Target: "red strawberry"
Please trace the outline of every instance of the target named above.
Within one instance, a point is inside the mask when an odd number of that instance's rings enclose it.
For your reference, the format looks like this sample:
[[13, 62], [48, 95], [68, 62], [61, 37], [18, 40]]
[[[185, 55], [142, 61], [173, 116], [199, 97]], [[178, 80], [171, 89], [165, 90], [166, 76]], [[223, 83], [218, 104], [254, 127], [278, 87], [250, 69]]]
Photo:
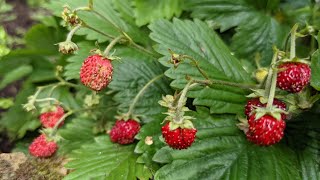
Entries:
[[286, 126], [285, 122], [282, 118], [278, 120], [273, 117], [269, 115], [265, 115], [260, 118], [256, 120], [255, 119], [255, 114], [249, 117], [248, 121], [249, 127], [247, 133], [246, 131], [246, 136], [248, 140], [258, 145], [265, 146], [273, 145], [274, 144], [278, 142], [283, 138], [285, 126]]
[[32, 156], [39, 157], [49, 157], [55, 153], [58, 147], [56, 143], [53, 141], [49, 141], [47, 140], [45, 135], [43, 134], [40, 135], [40, 136], [33, 140], [29, 147], [29, 151]]
[[297, 93], [301, 91], [310, 81], [311, 75], [311, 70], [308, 64], [297, 62], [287, 62], [280, 65], [279, 65], [278, 69], [280, 69], [280, 72], [278, 72], [277, 77], [277, 85], [280, 89], [285, 90], [292, 93]]
[[99, 55], [93, 55], [88, 57], [87, 57], [85, 61], [83, 63], [80, 72], [80, 78], [82, 83], [86, 86], [92, 89], [92, 90], [99, 91], [106, 87], [110, 82], [112, 79], [113, 68], [110, 60]]
[[170, 122], [167, 122], [162, 128], [162, 134], [167, 144], [174, 149], [186, 149], [191, 146], [195, 139], [195, 137], [197, 130], [195, 129], [184, 129], [180, 128], [180, 127], [176, 129], [171, 131], [169, 126]]
[[[64, 110], [61, 106], [57, 106], [55, 111], [47, 112], [41, 114], [40, 116], [40, 120], [43, 126], [43, 127], [48, 128], [53, 128], [55, 125], [60, 119], [64, 114]], [[63, 120], [59, 125], [60, 128], [64, 123]]]
[[[259, 99], [260, 98], [252, 98], [254, 99], [249, 99], [247, 102], [247, 103], [245, 107], [245, 114], [248, 118], [252, 112], [255, 108], [256, 107], [266, 107], [267, 104], [262, 104]], [[286, 109], [286, 104], [283, 102], [277, 99], [274, 99], [273, 104], [276, 107], [281, 109], [285, 111]], [[282, 119], [285, 119], [286, 117], [286, 115], [282, 113], [281, 116], [282, 114]]]
[[138, 133], [140, 129], [140, 125], [137, 121], [129, 119], [130, 120], [124, 121], [126, 120], [117, 120], [110, 132], [110, 137], [112, 142], [116, 142], [120, 144], [129, 144], [133, 142], [134, 140], [135, 135], [138, 134]]

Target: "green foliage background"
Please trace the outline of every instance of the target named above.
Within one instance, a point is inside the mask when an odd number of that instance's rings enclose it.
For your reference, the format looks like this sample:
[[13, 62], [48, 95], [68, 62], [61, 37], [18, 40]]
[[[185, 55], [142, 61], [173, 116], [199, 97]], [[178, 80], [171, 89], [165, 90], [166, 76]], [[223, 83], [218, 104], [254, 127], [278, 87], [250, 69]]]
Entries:
[[[312, 1], [248, 0], [179, 0], [175, 1], [135, 0], [114, 0], [94, 1], [93, 8], [105, 18], [91, 12], [78, 12], [79, 17], [92, 28], [82, 28], [73, 39], [81, 49], [74, 55], [69, 56], [58, 54], [55, 44], [64, 40], [67, 32], [59, 18], [63, 6], [67, 4], [72, 8], [87, 6], [87, 0], [68, 1], [64, 0], [55, 0], [45, 5], [56, 17], [44, 18], [43, 23], [33, 26], [25, 36], [25, 48], [14, 50], [0, 59], [0, 89], [19, 79], [24, 78], [23, 87], [15, 99], [15, 103], [1, 118], [0, 127], [8, 132], [11, 138], [21, 142], [29, 141], [23, 137], [39, 128], [38, 112], [34, 114], [23, 111], [21, 104], [27, 103], [27, 97], [34, 93], [36, 87], [57, 82], [55, 75], [55, 66], [60, 65], [64, 67], [63, 77], [73, 83], [79, 83], [79, 70], [83, 61], [97, 42], [101, 48], [106, 46], [110, 40], [125, 32], [135, 43], [116, 45], [114, 56], [121, 57], [121, 61], [114, 61], [114, 74], [112, 82], [105, 91], [98, 93], [102, 97], [99, 104], [91, 112], [78, 112], [67, 119], [66, 125], [58, 131], [62, 138], [60, 145], [59, 154], [70, 158], [70, 162], [65, 166], [73, 170], [65, 179], [147, 179], [152, 178], [161, 180], [166, 179], [296, 179], [320, 179], [319, 159], [320, 141], [319, 103], [317, 102], [311, 110], [290, 120], [286, 132], [286, 137], [278, 144], [268, 147], [260, 147], [247, 142], [244, 134], [236, 127], [237, 115], [242, 115], [246, 97], [249, 91], [220, 85], [215, 85], [190, 91], [187, 95], [195, 109], [190, 113], [197, 119], [193, 121], [198, 130], [197, 138], [192, 147], [186, 150], [173, 150], [166, 146], [161, 137], [161, 124], [165, 110], [157, 103], [163, 95], [173, 94], [175, 90], [181, 90], [186, 83], [185, 75], [201, 80], [203, 78], [196, 68], [185, 62], [175, 69], [168, 61], [170, 57], [169, 48], [176, 53], [192, 56], [199, 61], [199, 65], [212, 79], [249, 84], [256, 84], [251, 74], [254, 68], [254, 59], [257, 54], [261, 57], [261, 64], [266, 67], [270, 63], [273, 45], [285, 50], [285, 41], [292, 25], [299, 22], [302, 27], [308, 23], [319, 29], [319, 4]], [[115, 120], [114, 115], [118, 112], [125, 113], [139, 91], [151, 80], [164, 74], [143, 93], [134, 109], [134, 114], [139, 115], [144, 125], [137, 137], [137, 143], [125, 147], [111, 143], [105, 132]], [[51, 95], [71, 109], [78, 109], [84, 106], [84, 96], [92, 92], [79, 84], [79, 89], [61, 86], [57, 87]], [[318, 50], [302, 41], [298, 41], [298, 57], [312, 57], [312, 76], [311, 85], [315, 90], [320, 90], [320, 60]], [[147, 145], [144, 141], [147, 136], [153, 137], [153, 145]], [[40, 96], [44, 97], [48, 96], [48, 91], [44, 91]]]

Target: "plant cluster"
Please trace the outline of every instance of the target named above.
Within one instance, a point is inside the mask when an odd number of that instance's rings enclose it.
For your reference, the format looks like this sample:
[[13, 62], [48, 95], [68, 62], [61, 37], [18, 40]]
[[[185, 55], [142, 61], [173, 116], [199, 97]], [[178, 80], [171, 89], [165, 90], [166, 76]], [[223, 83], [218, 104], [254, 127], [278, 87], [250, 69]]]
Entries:
[[[60, 0], [47, 4], [56, 16], [55, 20], [62, 23], [51, 25], [49, 29], [41, 25], [35, 28], [36, 35], [29, 34], [27, 39], [38, 39], [41, 43], [49, 41], [43, 38], [57, 30], [61, 30], [50, 43], [57, 45], [48, 47], [29, 41], [28, 54], [41, 51], [44, 61], [54, 63], [35, 63], [33, 57], [20, 68], [48, 69], [52, 74], [46, 79], [41, 72], [25, 73], [28, 78], [15, 103], [23, 103], [24, 112], [19, 104], [7, 113], [2, 123], [12, 137], [26, 142], [30, 154], [38, 158], [63, 157], [68, 161], [65, 167], [72, 170], [64, 179], [233, 179], [315, 179], [319, 178], [320, 123], [316, 120], [319, 115], [320, 65], [319, 38], [320, 24], [317, 20], [320, 4], [313, 2], [230, 0], [149, 1], [104, 1], [82, 0], [76, 2]], [[40, 135], [31, 142], [23, 138], [28, 131], [36, 131], [40, 126]], [[12, 51], [2, 63], [7, 63], [17, 52]], [[64, 30], [61, 25], [68, 29], [65, 40], [60, 36]], [[17, 111], [25, 115], [23, 120], [18, 119]]]

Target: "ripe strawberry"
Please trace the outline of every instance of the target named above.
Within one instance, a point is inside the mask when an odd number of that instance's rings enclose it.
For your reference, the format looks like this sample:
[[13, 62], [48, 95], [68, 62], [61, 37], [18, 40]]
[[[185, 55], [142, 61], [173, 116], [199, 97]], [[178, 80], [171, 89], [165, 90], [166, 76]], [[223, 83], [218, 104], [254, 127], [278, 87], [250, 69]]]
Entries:
[[195, 137], [197, 130], [195, 129], [184, 129], [180, 128], [180, 127], [176, 129], [171, 131], [169, 126], [169, 122], [162, 127], [162, 134], [167, 144], [174, 149], [186, 149], [191, 146], [195, 139]]
[[[267, 104], [264, 104], [260, 102], [259, 98], [253, 98], [248, 100], [246, 105], [245, 108], [245, 114], [248, 118], [250, 116], [252, 112], [255, 108], [256, 107], [266, 107]], [[286, 109], [286, 104], [283, 102], [277, 99], [274, 99], [273, 104], [276, 107], [281, 109], [285, 111]], [[285, 119], [286, 117], [286, 115], [282, 113], [281, 116], [282, 114], [282, 119]]]
[[110, 82], [112, 79], [113, 68], [110, 60], [99, 55], [93, 55], [88, 57], [87, 57], [85, 61], [83, 63], [80, 72], [80, 78], [82, 83], [86, 86], [92, 89], [92, 90], [99, 91], [106, 87]]
[[56, 143], [53, 141], [49, 141], [47, 140], [45, 135], [43, 134], [40, 135], [40, 136], [33, 140], [29, 147], [29, 151], [32, 156], [39, 157], [49, 157], [55, 153], [58, 147]]
[[[40, 120], [43, 126], [43, 127], [48, 128], [53, 128], [55, 125], [60, 119], [64, 114], [64, 110], [61, 106], [57, 106], [55, 111], [47, 112], [41, 114], [40, 116]], [[60, 128], [64, 123], [65, 122], [61, 122], [59, 125]]]
[[280, 65], [279, 66], [280, 72], [278, 72], [277, 77], [277, 85], [280, 89], [285, 90], [292, 93], [297, 93], [301, 91], [310, 81], [311, 75], [311, 70], [308, 64], [297, 62], [287, 62]]
[[138, 134], [138, 133], [140, 129], [140, 125], [137, 121], [129, 119], [130, 120], [124, 121], [126, 120], [117, 120], [110, 132], [110, 137], [112, 142], [116, 142], [120, 144], [129, 144], [133, 142], [134, 140], [135, 135]]
[[255, 119], [255, 114], [254, 114], [249, 117], [248, 121], [249, 127], [247, 133], [246, 131], [246, 136], [248, 140], [258, 145], [265, 146], [273, 145], [274, 144], [278, 142], [283, 138], [285, 126], [285, 122], [282, 118], [278, 120], [273, 117], [269, 115], [265, 115], [260, 118], [256, 120]]

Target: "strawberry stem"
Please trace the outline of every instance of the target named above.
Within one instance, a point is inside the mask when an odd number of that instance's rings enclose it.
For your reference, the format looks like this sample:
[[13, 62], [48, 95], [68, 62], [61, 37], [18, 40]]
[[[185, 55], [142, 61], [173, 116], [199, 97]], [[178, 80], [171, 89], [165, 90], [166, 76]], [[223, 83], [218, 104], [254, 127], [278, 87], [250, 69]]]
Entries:
[[123, 37], [124, 36], [119, 36], [117, 37], [110, 42], [109, 45], [108, 45], [103, 53], [103, 55], [107, 57], [110, 51], [116, 43], [118, 43]]
[[189, 87], [194, 87], [192, 86], [197, 83], [193, 83], [193, 81], [189, 81], [186, 85], [182, 91], [180, 96], [179, 97], [176, 108], [175, 114], [175, 118], [173, 118], [174, 123], [178, 124], [182, 124], [183, 122], [183, 113], [182, 109], [184, 106], [186, 102], [186, 95], [188, 91], [191, 88]]
[[72, 38], [75, 32], [81, 28], [81, 24], [79, 24], [73, 28], [68, 34], [66, 40], [67, 41], [71, 41]]
[[296, 46], [295, 42], [296, 38], [296, 32], [298, 28], [298, 24], [295, 24], [291, 30], [291, 39], [290, 43], [291, 41], [290, 46], [290, 60], [291, 60], [296, 56], [295, 52], [296, 54]]
[[255, 89], [259, 87], [259, 86], [251, 84], [243, 84], [231, 82], [219, 80], [214, 80], [210, 79], [204, 80], [194, 80], [196, 79], [192, 80], [192, 82], [197, 83], [204, 85], [208, 85], [209, 86], [214, 84], [223, 85], [231, 86], [236, 87], [243, 89]]
[[164, 74], [161, 74], [157, 76], [152, 79], [147, 83], [144, 86], [138, 93], [133, 100], [130, 106], [128, 112], [125, 114], [129, 119], [132, 115], [132, 113], [135, 106], [141, 96], [150, 85], [156, 81], [164, 76]]
[[268, 73], [268, 74], [265, 86], [265, 97], [268, 97], [270, 93], [271, 83], [272, 85], [273, 69], [273, 65], [275, 64], [278, 57], [279, 50], [275, 47], [273, 47], [274, 51], [274, 53], [270, 66]]
[[202, 70], [199, 65], [198, 61], [193, 58], [193, 57], [186, 55], [182, 55], [181, 58], [185, 58], [191, 60], [193, 62], [197, 69], [205, 79], [209, 79], [209, 76], [205, 73], [206, 72]]
[[[272, 59], [271, 66], [269, 70], [269, 72], [268, 79], [270, 75], [271, 77], [271, 84], [266, 84], [266, 88], [265, 92], [268, 92], [268, 100], [266, 108], [269, 110], [271, 110], [273, 103], [275, 94], [277, 78], [277, 71], [274, 67], [274, 66], [276, 63], [277, 57], [278, 59], [278, 54], [279, 50], [275, 48], [274, 49], [274, 54]], [[268, 83], [270, 83], [269, 81]]]

